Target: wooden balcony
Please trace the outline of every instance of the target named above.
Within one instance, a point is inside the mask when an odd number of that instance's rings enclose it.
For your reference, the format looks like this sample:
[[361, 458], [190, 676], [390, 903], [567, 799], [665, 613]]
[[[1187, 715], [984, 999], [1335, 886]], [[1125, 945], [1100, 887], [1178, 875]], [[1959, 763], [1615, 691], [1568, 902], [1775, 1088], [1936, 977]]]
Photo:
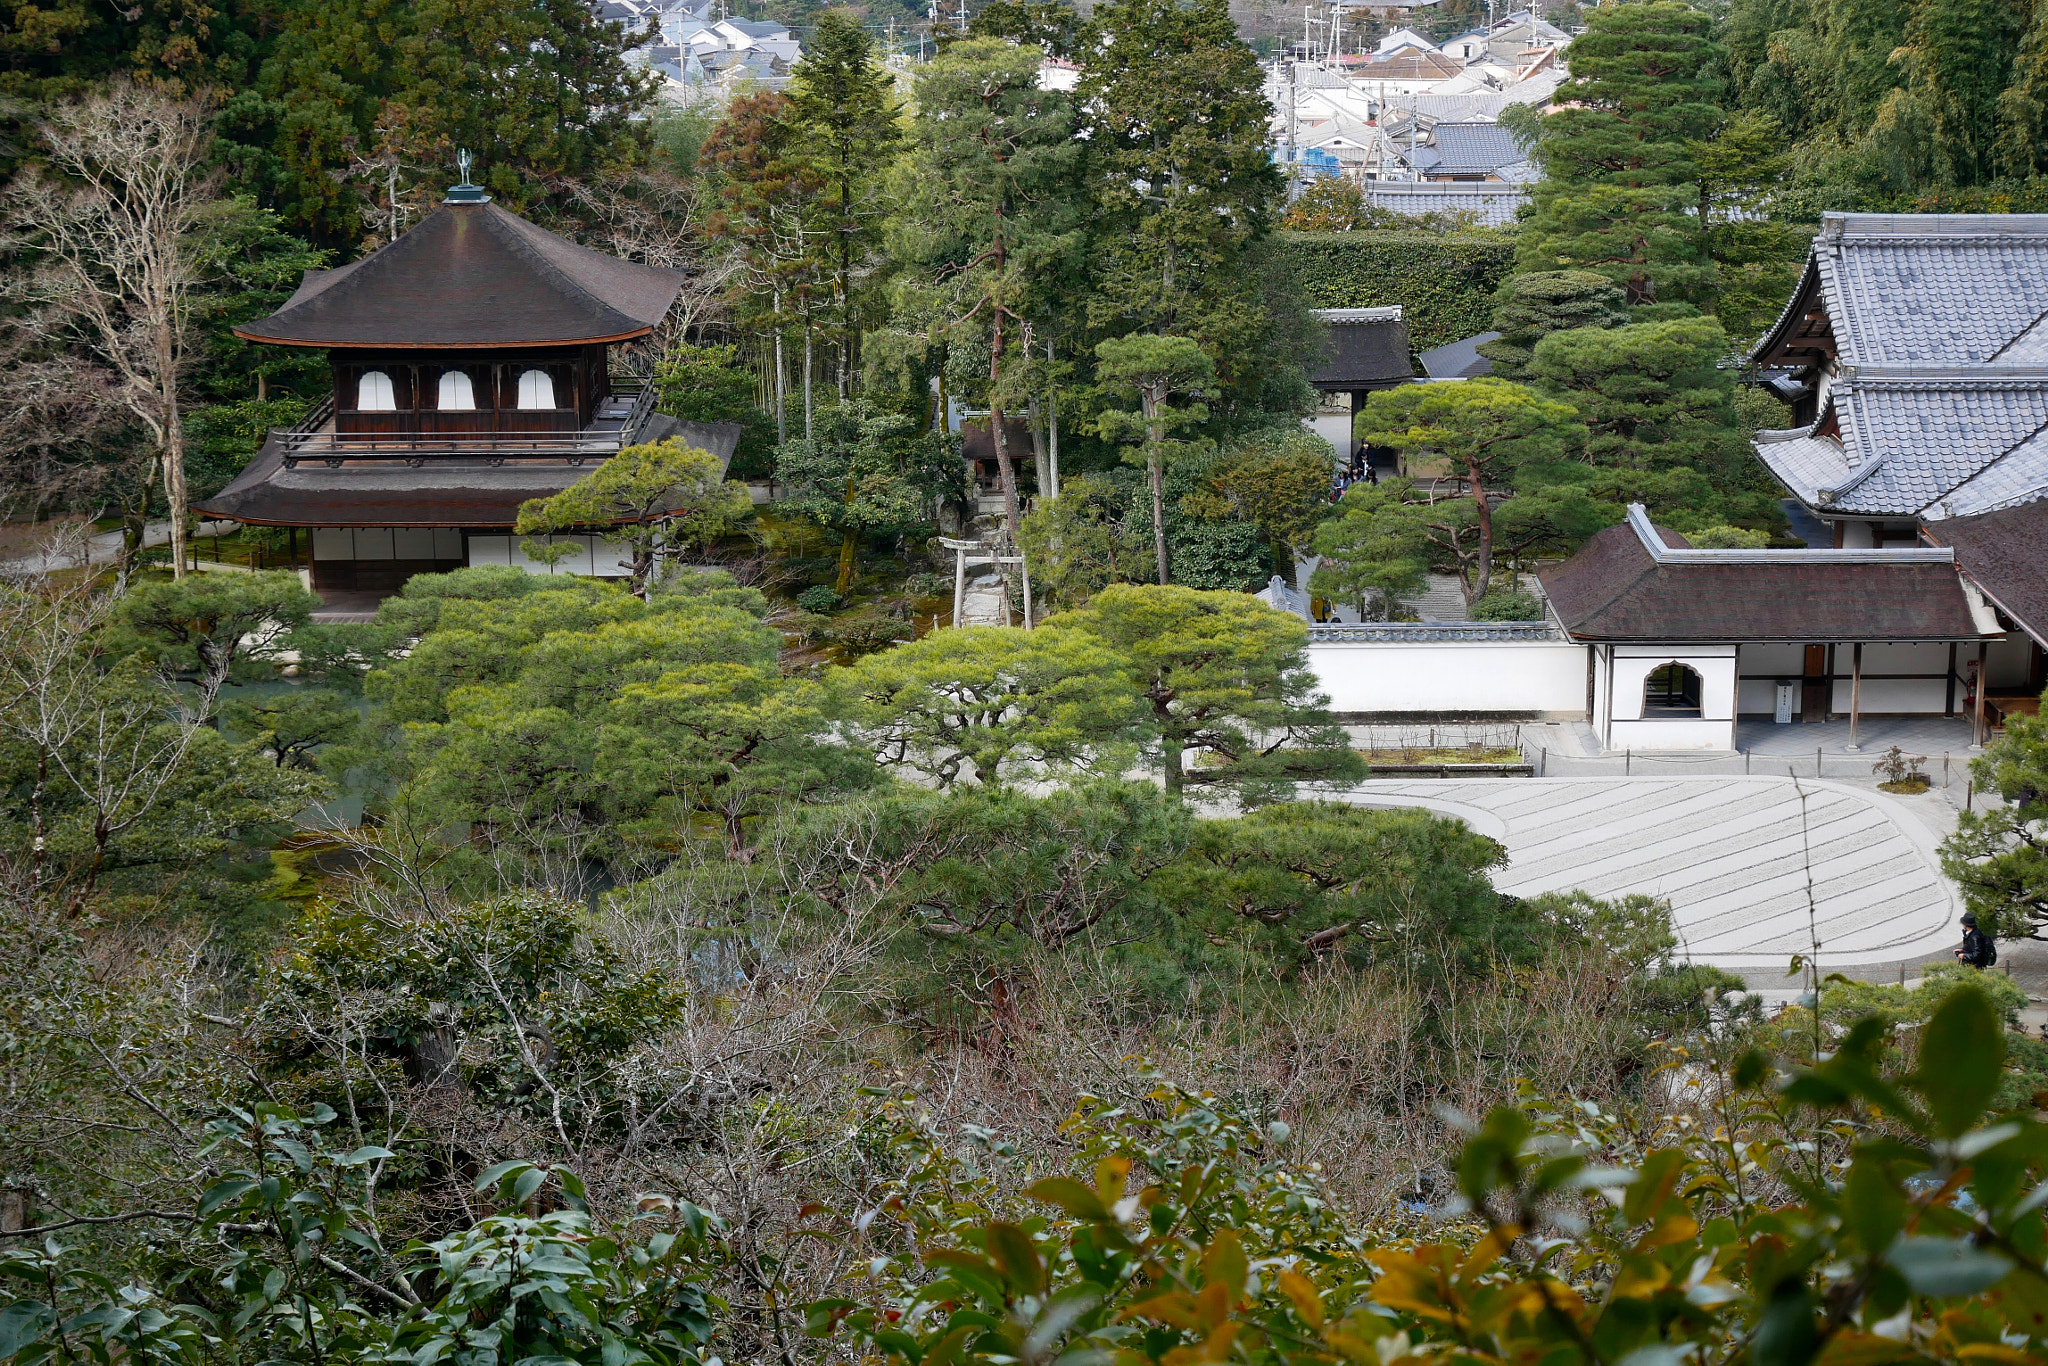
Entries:
[[355, 463], [401, 462], [407, 465], [501, 465], [507, 460], [560, 460], [572, 466], [611, 455], [636, 442], [654, 415], [655, 394], [652, 386], [640, 381], [613, 379], [609, 396], [598, 401], [590, 423], [578, 427], [575, 409], [532, 410], [496, 414], [496, 418], [517, 417], [520, 427], [479, 430], [489, 413], [404, 411], [374, 416], [390, 419], [389, 430], [337, 432], [334, 400], [331, 394], [300, 425], [271, 431], [271, 438], [280, 444], [283, 467], [293, 470], [302, 462], [319, 461], [336, 468]]

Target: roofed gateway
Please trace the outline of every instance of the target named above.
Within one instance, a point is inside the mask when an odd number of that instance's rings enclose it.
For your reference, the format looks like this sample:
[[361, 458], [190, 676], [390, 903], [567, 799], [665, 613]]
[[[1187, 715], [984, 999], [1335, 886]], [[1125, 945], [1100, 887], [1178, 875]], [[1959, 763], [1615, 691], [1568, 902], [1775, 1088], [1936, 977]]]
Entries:
[[303, 424], [271, 432], [256, 458], [226, 489], [194, 510], [250, 524], [307, 529], [314, 586], [334, 608], [366, 610], [414, 574], [485, 563], [518, 564], [532, 571], [622, 575], [605, 543], [590, 535], [560, 567], [528, 562], [512, 532], [520, 503], [556, 493], [626, 446], [677, 435], [727, 461], [739, 435], [735, 425], [685, 423], [654, 411], [651, 386], [611, 372], [611, 347], [648, 337], [666, 316], [685, 280], [681, 272], [621, 260], [571, 242], [498, 207], [478, 188], [464, 184], [428, 218], [389, 245], [345, 267], [308, 273], [279, 312], [234, 329], [246, 340], [327, 350], [332, 391]]

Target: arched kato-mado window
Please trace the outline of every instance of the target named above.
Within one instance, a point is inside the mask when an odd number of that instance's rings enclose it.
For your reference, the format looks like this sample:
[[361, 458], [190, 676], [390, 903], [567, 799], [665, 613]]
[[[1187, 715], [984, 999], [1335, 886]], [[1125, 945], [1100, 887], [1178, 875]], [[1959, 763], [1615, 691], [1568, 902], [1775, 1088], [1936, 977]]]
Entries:
[[1702, 678], [1697, 671], [1685, 665], [1674, 662], [1662, 665], [1650, 672], [1645, 683], [1643, 714], [1646, 719], [1665, 719], [1700, 718], [1702, 714]]
[[556, 408], [554, 380], [545, 370], [535, 368], [526, 370], [519, 376], [517, 388], [517, 407], [522, 410], [551, 409]]
[[470, 375], [461, 370], [451, 369], [442, 372], [438, 382], [436, 408], [445, 411], [473, 410], [477, 407], [473, 383]]
[[396, 410], [395, 390], [390, 375], [380, 370], [369, 370], [362, 373], [358, 380], [356, 408], [360, 411], [388, 412]]

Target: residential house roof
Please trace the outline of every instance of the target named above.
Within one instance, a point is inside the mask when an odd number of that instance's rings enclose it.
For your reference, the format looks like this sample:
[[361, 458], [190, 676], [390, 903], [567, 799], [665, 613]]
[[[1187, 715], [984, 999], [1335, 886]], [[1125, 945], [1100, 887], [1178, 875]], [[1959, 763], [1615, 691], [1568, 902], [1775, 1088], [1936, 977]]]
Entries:
[[624, 340], [647, 334], [660, 322], [682, 287], [684, 273], [618, 259], [547, 231], [490, 202], [446, 203], [390, 244], [346, 266], [305, 272], [298, 289], [277, 313], [232, 329], [245, 340], [308, 347], [492, 347], [556, 345]]
[[1403, 50], [1384, 57], [1373, 58], [1350, 65], [1351, 80], [1368, 83], [1375, 80], [1438, 80], [1457, 75], [1462, 68], [1458, 62], [1437, 52], [1418, 52]]
[[1757, 366], [1792, 373], [1819, 393], [1816, 420], [1805, 428], [1757, 434], [1757, 455], [1800, 500], [1825, 514], [1939, 518], [1970, 515], [2048, 495], [2048, 246], [2048, 215], [1878, 215], [1825, 214], [1804, 274], [1788, 305], [1750, 357]]
[[1510, 129], [1496, 122], [1438, 122], [1433, 131], [1433, 142], [1438, 157], [1432, 172], [1441, 175], [1491, 175], [1503, 166], [1528, 160], [1528, 150]]
[[1504, 227], [1516, 222], [1517, 210], [1528, 196], [1525, 186], [1493, 182], [1399, 182], [1377, 181], [1363, 185], [1363, 196], [1368, 204], [1419, 217], [1428, 213], [1471, 213], [1477, 226]]
[[1437, 45], [1431, 42], [1423, 35], [1410, 28], [1404, 27], [1389, 34], [1376, 45], [1375, 52], [1381, 56], [1403, 49], [1425, 52], [1435, 52], [1440, 50]]
[[1591, 641], [1676, 643], [1861, 640], [1908, 641], [1973, 640], [2002, 633], [1988, 612], [1974, 610], [1949, 551], [1937, 548], [1865, 550], [1696, 550], [1677, 532], [1653, 525], [1640, 505], [1631, 505], [1627, 522], [1596, 533], [1572, 559], [1537, 575], [1558, 618], [1572, 638]]
[[2006, 617], [2044, 646], [2048, 646], [2048, 562], [2044, 562], [2043, 547], [2048, 545], [2048, 501], [2038, 501], [1998, 511], [1944, 520], [1923, 529], [1927, 540], [1953, 548], [1958, 567]]

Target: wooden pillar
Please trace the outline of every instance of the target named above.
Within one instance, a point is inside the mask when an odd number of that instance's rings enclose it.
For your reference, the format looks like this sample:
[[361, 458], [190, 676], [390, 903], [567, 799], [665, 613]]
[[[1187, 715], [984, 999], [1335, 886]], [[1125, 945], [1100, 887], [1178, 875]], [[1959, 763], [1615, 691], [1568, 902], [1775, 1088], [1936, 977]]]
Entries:
[[1856, 642], [1852, 647], [1852, 684], [1849, 739], [1846, 748], [1852, 752], [1859, 750], [1858, 733], [1860, 718], [1860, 695], [1863, 649], [1863, 642]]
[[1986, 694], [1988, 690], [1988, 671], [1987, 667], [1988, 643], [1980, 640], [1978, 651], [1974, 696], [1973, 731], [1973, 749], [1982, 749], [1985, 743], [1986, 731], [1985, 713], [1986, 709]]

